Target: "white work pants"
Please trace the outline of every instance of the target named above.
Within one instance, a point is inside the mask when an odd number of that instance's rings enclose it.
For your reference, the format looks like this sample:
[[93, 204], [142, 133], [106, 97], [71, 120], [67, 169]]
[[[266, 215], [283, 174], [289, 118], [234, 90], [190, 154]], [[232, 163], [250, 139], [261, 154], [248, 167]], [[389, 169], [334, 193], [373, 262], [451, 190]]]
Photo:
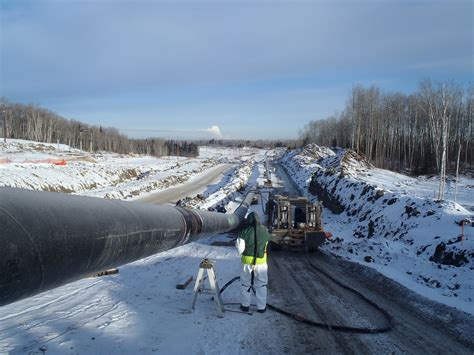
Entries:
[[251, 300], [251, 296], [254, 292], [250, 289], [251, 283], [251, 278], [252, 268], [254, 271], [254, 282], [253, 286], [255, 290], [256, 297], [257, 309], [263, 309], [266, 307], [267, 291], [267, 287], [268, 277], [267, 272], [268, 268], [266, 262], [265, 264], [251, 265], [246, 264], [242, 264], [240, 279], [241, 283], [241, 304], [244, 306], [250, 306]]

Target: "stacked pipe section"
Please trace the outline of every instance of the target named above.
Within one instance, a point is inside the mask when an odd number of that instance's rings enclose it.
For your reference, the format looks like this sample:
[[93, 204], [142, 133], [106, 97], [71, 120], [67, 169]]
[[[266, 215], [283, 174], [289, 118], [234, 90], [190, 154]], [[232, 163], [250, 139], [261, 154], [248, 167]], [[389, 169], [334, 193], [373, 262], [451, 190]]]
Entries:
[[231, 231], [240, 225], [244, 219], [254, 194], [249, 193], [234, 214], [225, 214], [213, 212], [122, 201], [70, 195], [58, 193], [34, 191], [4, 187], [0, 187], [0, 306], [7, 304], [118, 266], [210, 236]]

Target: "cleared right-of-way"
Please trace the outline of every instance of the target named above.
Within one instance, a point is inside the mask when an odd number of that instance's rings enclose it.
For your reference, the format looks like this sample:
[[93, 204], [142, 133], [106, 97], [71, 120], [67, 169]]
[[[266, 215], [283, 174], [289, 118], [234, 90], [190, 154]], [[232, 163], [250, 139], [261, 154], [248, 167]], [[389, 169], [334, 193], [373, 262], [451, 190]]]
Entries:
[[140, 202], [145, 202], [155, 204], [165, 204], [170, 203], [174, 204], [178, 200], [188, 196], [193, 196], [203, 191], [208, 186], [217, 182], [222, 175], [231, 168], [232, 165], [228, 164], [221, 164], [207, 170], [191, 179], [185, 183], [159, 192], [154, 193], [139, 199]]
[[[393, 330], [379, 334], [360, 334], [313, 327], [293, 319], [272, 314], [269, 318], [273, 331], [278, 334], [283, 347], [282, 351], [290, 353], [340, 353], [347, 354], [360, 353], [369, 354], [392, 353], [443, 353], [472, 354], [474, 350], [474, 317], [461, 311], [427, 299], [417, 294], [370, 268], [320, 252], [308, 255], [301, 252], [271, 251], [269, 259], [269, 303], [316, 322], [355, 327], [376, 328], [385, 326], [388, 320], [379, 310], [355, 293], [335, 282], [332, 279], [361, 293], [368, 299], [382, 308], [393, 317]], [[290, 194], [299, 194], [282, 168], [277, 167], [275, 179], [278, 187]]]

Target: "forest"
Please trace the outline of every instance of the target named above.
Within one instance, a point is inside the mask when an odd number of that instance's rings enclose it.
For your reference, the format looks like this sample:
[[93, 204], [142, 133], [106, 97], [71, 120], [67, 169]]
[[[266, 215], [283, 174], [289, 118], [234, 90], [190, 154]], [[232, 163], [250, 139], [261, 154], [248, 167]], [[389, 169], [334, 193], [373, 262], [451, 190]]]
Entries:
[[472, 84], [466, 88], [452, 81], [432, 83], [428, 78], [419, 83], [417, 90], [410, 94], [395, 92], [385, 92], [375, 85], [367, 87], [360, 85], [353, 86], [343, 110], [339, 113], [323, 119], [310, 121], [300, 132], [300, 137], [304, 143], [315, 143], [319, 145], [350, 148], [365, 156], [377, 167], [414, 174], [438, 173], [442, 176], [450, 172], [455, 172], [458, 165], [463, 169], [468, 170], [472, 169], [474, 154], [474, 88]]
[[115, 128], [90, 125], [74, 120], [64, 118], [52, 111], [33, 104], [26, 105], [18, 103], [13, 103], [2, 97], [0, 101], [0, 127], [3, 131], [1, 137], [30, 140], [42, 142], [67, 144], [72, 147], [92, 152], [109, 151], [124, 154], [132, 153], [156, 156], [177, 155], [181, 156], [194, 157], [199, 154], [198, 145], [191, 142], [167, 140], [155, 138], [143, 139], [134, 139], [122, 134]]

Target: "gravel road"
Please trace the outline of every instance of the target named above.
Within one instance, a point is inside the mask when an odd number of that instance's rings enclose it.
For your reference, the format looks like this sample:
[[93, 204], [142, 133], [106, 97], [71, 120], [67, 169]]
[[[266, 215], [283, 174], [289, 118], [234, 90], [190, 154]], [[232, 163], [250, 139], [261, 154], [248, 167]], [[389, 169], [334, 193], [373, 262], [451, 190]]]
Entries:
[[[325, 273], [362, 293], [369, 299], [390, 313], [394, 320], [394, 328], [387, 333], [377, 334], [352, 334], [317, 328], [271, 312], [267, 317], [273, 332], [279, 336], [273, 339], [274, 344], [266, 344], [267, 348], [279, 347], [284, 353], [379, 354], [421, 353], [440, 354], [452, 353], [461, 354], [474, 354], [474, 317], [461, 311], [427, 299], [419, 295], [370, 268], [329, 255], [321, 253], [311, 254], [283, 251], [271, 251], [269, 259], [269, 292], [268, 303], [318, 322], [357, 327], [383, 327], [388, 324], [384, 315], [360, 297], [333, 282]], [[298, 195], [297, 189], [281, 166], [276, 166], [275, 180], [278, 189], [294, 196]]]
[[188, 196], [193, 196], [205, 190], [207, 186], [217, 182], [220, 178], [231, 166], [230, 164], [220, 164], [192, 178], [185, 183], [178, 186], [169, 188], [165, 190], [155, 193], [137, 200], [137, 201], [155, 204], [165, 204], [170, 203], [174, 205], [178, 200]]
[[394, 327], [391, 331], [381, 334], [357, 334], [345, 333], [312, 327], [289, 318], [274, 320], [273, 329], [282, 339], [283, 352], [292, 353], [300, 353], [305, 352], [350, 354], [355, 353], [375, 354], [386, 353], [428, 353], [439, 354], [443, 353], [472, 354], [474, 350], [474, 317], [457, 310], [429, 300], [418, 295], [372, 269], [350, 262], [319, 253], [311, 255], [308, 259], [304, 253], [286, 252], [271, 253], [269, 264], [269, 303], [320, 322], [359, 327], [384, 327], [387, 323], [385, 317], [376, 309], [361, 298], [336, 284], [323, 274], [314, 269], [311, 263], [337, 279], [362, 293], [390, 313], [394, 319]]

